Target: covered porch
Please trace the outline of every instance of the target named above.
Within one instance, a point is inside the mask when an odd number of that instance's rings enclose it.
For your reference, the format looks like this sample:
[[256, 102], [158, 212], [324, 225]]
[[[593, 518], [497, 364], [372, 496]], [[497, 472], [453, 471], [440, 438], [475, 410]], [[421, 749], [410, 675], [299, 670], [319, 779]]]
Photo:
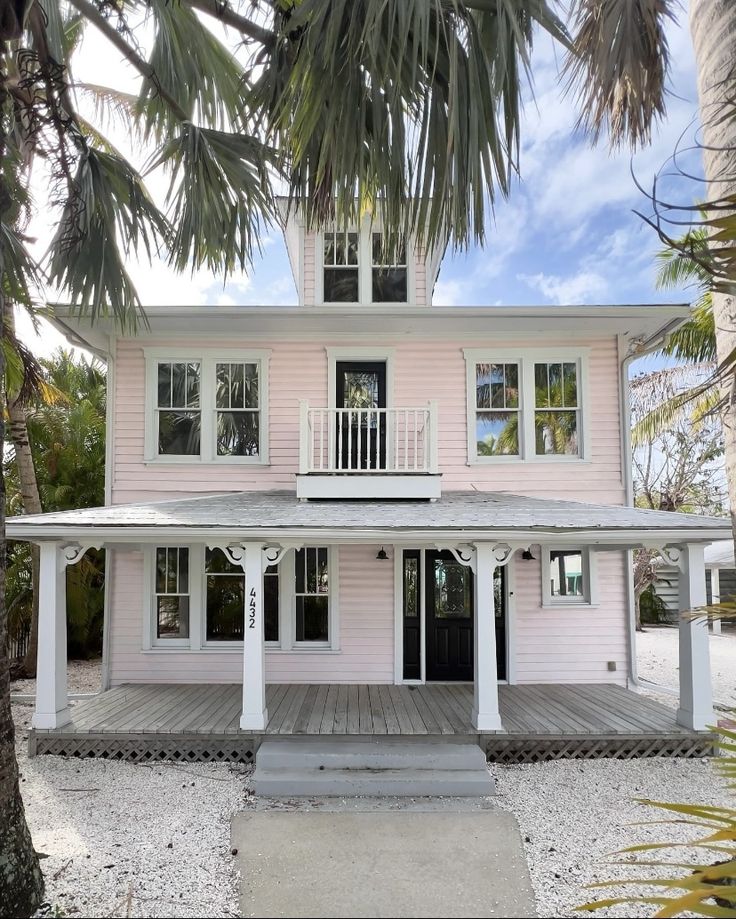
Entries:
[[262, 740], [293, 736], [323, 738], [332, 734], [350, 740], [478, 741], [492, 762], [533, 762], [541, 759], [656, 756], [703, 756], [713, 751], [709, 737], [677, 724], [674, 711], [641, 695], [610, 684], [584, 685], [499, 685], [499, 706], [503, 732], [480, 733], [473, 724], [473, 688], [466, 684], [429, 684], [425, 685], [333, 684], [268, 684], [265, 701], [270, 714], [265, 729], [259, 733], [240, 730], [241, 688], [235, 685], [127, 684], [71, 706], [71, 720], [59, 728], [32, 731], [32, 752], [84, 757], [93, 756], [143, 761], [167, 758], [188, 761], [252, 761]]

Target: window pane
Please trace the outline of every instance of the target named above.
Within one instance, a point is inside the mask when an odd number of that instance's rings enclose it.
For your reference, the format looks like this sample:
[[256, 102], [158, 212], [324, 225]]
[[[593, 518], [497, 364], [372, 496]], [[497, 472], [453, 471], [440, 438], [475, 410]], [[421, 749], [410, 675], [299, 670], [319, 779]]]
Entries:
[[217, 455], [252, 456], [259, 456], [259, 415], [257, 411], [217, 411]]
[[265, 641], [279, 641], [279, 581], [278, 568], [270, 565], [264, 575], [264, 617]]
[[177, 550], [178, 562], [178, 593], [189, 593], [189, 550], [186, 548], [180, 548]]
[[335, 255], [335, 234], [331, 232], [325, 232], [324, 237], [324, 265], [334, 265]]
[[505, 408], [517, 408], [519, 404], [519, 395], [518, 364], [504, 364], [505, 386]]
[[244, 574], [238, 575], [233, 574], [221, 575], [209, 574], [206, 579], [206, 641], [242, 641], [244, 629]]
[[485, 363], [476, 364], [476, 408], [490, 408], [491, 369], [493, 365]]
[[584, 584], [583, 559], [582, 553], [578, 550], [550, 551], [550, 590], [552, 596], [563, 596], [584, 597], [586, 593], [586, 585]]
[[296, 596], [296, 641], [328, 641], [328, 598], [324, 596]]
[[397, 245], [392, 255], [385, 251], [384, 246], [384, 239], [382, 234], [374, 232], [372, 235], [372, 264], [375, 266], [406, 266], [406, 246], [404, 240], [398, 241]]
[[295, 554], [295, 585], [297, 593], [304, 593], [306, 580], [305, 577], [305, 563], [306, 555], [304, 549], [298, 549]]
[[305, 593], [314, 594], [318, 593], [317, 586], [317, 548], [309, 547], [305, 550], [306, 566], [306, 584]]
[[358, 268], [329, 268], [324, 269], [324, 302], [358, 302]]
[[536, 455], [579, 455], [578, 436], [578, 411], [563, 410], [561, 411], [544, 411], [535, 413], [535, 431]]
[[467, 618], [472, 616], [471, 585], [469, 569], [457, 562], [441, 559], [434, 559], [434, 618]]
[[166, 550], [167, 556], [166, 581], [165, 588], [165, 593], [175, 594], [179, 593], [178, 584], [178, 558], [177, 560], [178, 550], [175, 548], [169, 548]]
[[195, 408], [199, 406], [199, 365], [195, 363], [171, 363], [171, 393], [169, 405], [174, 408]]
[[171, 372], [172, 374], [171, 364], [167, 363], [158, 363], [158, 407], [171, 407], [171, 401], [172, 388], [171, 381]]
[[511, 455], [519, 455], [518, 411], [508, 412], [478, 412], [476, 416], [476, 448], [478, 456]]
[[183, 404], [187, 407], [199, 407], [199, 364], [195, 363], [186, 364], [186, 402]]
[[158, 454], [163, 455], [200, 455], [200, 411], [160, 410], [158, 414]]
[[415, 618], [419, 617], [419, 601], [418, 592], [419, 562], [418, 558], [404, 556], [404, 614], [405, 618]]
[[563, 366], [563, 405], [569, 407], [577, 407], [577, 365], [574, 363], [565, 363]]
[[550, 406], [548, 371], [548, 364], [538, 364], [535, 364], [535, 404], [538, 408]]
[[167, 554], [168, 550], [164, 547], [156, 548], [156, 580], [155, 589], [156, 593], [162, 593], [166, 592], [167, 573], [168, 569], [167, 562]]
[[189, 598], [184, 596], [158, 596], [157, 601], [157, 638], [189, 638]]
[[407, 302], [407, 269], [402, 267], [392, 267], [388, 268], [372, 268], [372, 302], [376, 303], [389, 302]]
[[328, 573], [328, 552], [327, 548], [323, 547], [317, 550], [318, 581], [317, 582], [317, 592], [325, 594], [328, 593], [329, 586]]

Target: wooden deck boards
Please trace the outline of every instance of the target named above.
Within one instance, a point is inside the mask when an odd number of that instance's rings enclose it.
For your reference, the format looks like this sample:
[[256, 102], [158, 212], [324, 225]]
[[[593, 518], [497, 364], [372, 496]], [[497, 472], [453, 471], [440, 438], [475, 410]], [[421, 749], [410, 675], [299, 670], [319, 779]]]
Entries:
[[[270, 717], [266, 733], [286, 735], [478, 735], [471, 722], [473, 688], [466, 684], [389, 685], [343, 684], [280, 684], [267, 686], [267, 701]], [[499, 687], [501, 713], [506, 736], [667, 736], [690, 733], [675, 723], [674, 711], [650, 699], [610, 684], [562, 685], [525, 684]], [[158, 734], [238, 734], [242, 689], [240, 685], [124, 684], [94, 698], [73, 704], [73, 722], [55, 731], [36, 733], [113, 735]]]

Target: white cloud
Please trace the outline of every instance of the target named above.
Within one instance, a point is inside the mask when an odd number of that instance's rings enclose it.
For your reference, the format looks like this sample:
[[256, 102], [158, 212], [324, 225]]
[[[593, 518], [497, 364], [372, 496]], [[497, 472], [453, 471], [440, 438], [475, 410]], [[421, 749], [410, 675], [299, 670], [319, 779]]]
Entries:
[[518, 274], [517, 278], [543, 294], [547, 299], [557, 303], [571, 305], [599, 301], [607, 294], [609, 287], [607, 280], [600, 274], [589, 270], [582, 270], [575, 274], [565, 277], [545, 274], [541, 272], [533, 275]]

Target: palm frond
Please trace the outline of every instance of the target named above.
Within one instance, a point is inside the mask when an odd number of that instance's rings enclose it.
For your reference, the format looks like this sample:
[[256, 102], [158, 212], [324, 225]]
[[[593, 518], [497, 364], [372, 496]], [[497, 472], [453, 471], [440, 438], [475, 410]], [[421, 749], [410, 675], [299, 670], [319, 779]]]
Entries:
[[122, 328], [134, 329], [142, 317], [139, 299], [125, 265], [125, 256], [140, 248], [149, 258], [170, 235], [169, 224], [148, 195], [140, 176], [126, 160], [101, 150], [88, 148], [79, 161], [72, 194], [67, 201], [49, 250], [49, 278], [67, 292], [76, 309], [94, 321], [101, 316], [112, 316]]
[[712, 417], [720, 412], [725, 400], [718, 387], [708, 386], [694, 390], [689, 390], [672, 396], [653, 408], [637, 421], [632, 428], [632, 446], [637, 448], [653, 442], [661, 432], [670, 429], [683, 417], [688, 416], [695, 426], [707, 417]]
[[575, 33], [572, 50], [567, 57], [565, 65], [569, 88], [575, 93], [581, 112], [578, 124], [596, 141], [606, 128], [613, 147], [627, 142], [634, 147], [649, 144], [654, 123], [665, 114], [665, 95], [669, 54], [665, 28], [667, 20], [675, 20], [675, 2], [671, 0], [574, 0], [570, 11]]
[[713, 311], [712, 296], [710, 291], [706, 291], [692, 309], [692, 315], [690, 319], [669, 335], [666, 343], [662, 349], [663, 354], [688, 362], [715, 362], [717, 358], [715, 319]]
[[190, 123], [182, 126], [180, 133], [165, 144], [150, 165], [151, 170], [163, 165], [171, 172], [171, 180], [167, 200], [170, 205], [170, 219], [174, 228], [169, 245], [171, 263], [179, 271], [196, 270], [205, 265], [213, 272], [227, 274], [236, 268], [246, 268], [258, 241], [260, 215], [267, 220], [275, 213], [267, 168], [273, 153], [255, 138], [196, 127]]

